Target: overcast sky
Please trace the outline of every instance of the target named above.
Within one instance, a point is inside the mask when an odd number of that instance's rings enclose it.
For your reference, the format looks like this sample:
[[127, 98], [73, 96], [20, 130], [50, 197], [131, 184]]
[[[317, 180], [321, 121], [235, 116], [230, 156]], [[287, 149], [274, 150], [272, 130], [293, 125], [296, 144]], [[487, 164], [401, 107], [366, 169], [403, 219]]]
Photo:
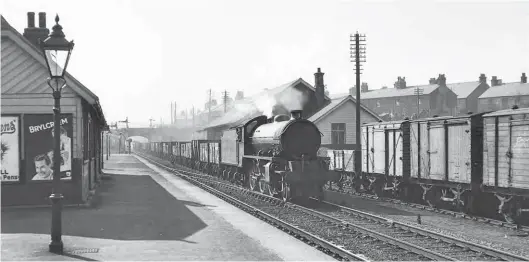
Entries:
[[325, 74], [324, 80], [330, 93], [345, 93], [354, 83], [353, 65], [349, 58], [349, 35], [357, 31], [367, 36], [367, 60], [362, 78], [372, 90], [385, 86], [392, 87], [398, 76], [405, 76], [408, 85], [427, 84], [429, 78], [445, 74], [448, 82], [477, 81], [480, 73], [485, 73], [489, 80], [495, 74], [505, 82], [520, 81], [521, 72], [529, 73], [529, 1], [448, 2], [412, 1], [264, 0], [260, 1], [238, 0], [197, 1], [125, 0], [66, 1], [58, 0], [2, 0], [1, 14], [21, 33], [27, 25], [27, 12], [48, 12], [47, 23], [50, 29], [56, 12], [60, 15], [61, 24], [68, 40], [74, 40], [76, 44], [67, 70], [98, 96], [108, 121], [124, 120], [127, 115], [133, 125], [148, 125], [149, 118], [170, 120], [170, 102], [176, 100], [180, 111], [194, 105], [203, 109], [208, 89], [212, 89], [218, 98], [224, 89], [234, 96], [237, 90], [243, 90], [247, 95], [291, 81], [301, 77], [314, 85], [314, 73], [319, 66]]

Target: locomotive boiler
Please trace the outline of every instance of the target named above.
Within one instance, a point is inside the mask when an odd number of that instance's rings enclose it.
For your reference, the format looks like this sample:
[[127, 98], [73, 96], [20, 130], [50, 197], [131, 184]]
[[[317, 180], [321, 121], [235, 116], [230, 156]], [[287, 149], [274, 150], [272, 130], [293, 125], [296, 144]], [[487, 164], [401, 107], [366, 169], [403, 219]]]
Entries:
[[253, 152], [258, 155], [262, 155], [280, 157], [291, 160], [300, 159], [304, 157], [308, 158], [314, 158], [321, 144], [321, 134], [316, 126], [310, 121], [301, 118], [301, 110], [296, 110], [292, 112], [292, 118], [285, 115], [277, 115], [269, 120], [269, 123], [263, 124], [257, 127], [253, 134], [251, 142]]

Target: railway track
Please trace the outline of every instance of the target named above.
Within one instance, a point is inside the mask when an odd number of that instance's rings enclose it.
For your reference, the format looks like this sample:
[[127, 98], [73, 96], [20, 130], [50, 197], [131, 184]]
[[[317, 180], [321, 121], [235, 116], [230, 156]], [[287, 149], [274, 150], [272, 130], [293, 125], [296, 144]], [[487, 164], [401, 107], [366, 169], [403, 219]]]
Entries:
[[[321, 209], [321, 215], [341, 222], [345, 221], [362, 230], [381, 232], [385, 235], [394, 239], [388, 239], [398, 245], [402, 242], [411, 243], [414, 247], [413, 251], [428, 256], [428, 252], [437, 253], [440, 259], [462, 261], [475, 260], [482, 261], [486, 260], [523, 261], [527, 261], [529, 259], [502, 251], [488, 248], [466, 241], [396, 221], [350, 208], [323, 201], [320, 202], [315, 199], [310, 199], [317, 205], [311, 206], [311, 210], [317, 210]], [[333, 207], [329, 211], [329, 207]]]
[[419, 210], [423, 210], [435, 213], [442, 214], [469, 220], [480, 222], [485, 224], [508, 228], [514, 230], [521, 232], [519, 233], [529, 234], [529, 226], [522, 225], [510, 223], [503, 221], [489, 218], [474, 216], [464, 213], [445, 209], [435, 208], [425, 205], [403, 201], [398, 199], [391, 198], [385, 197], [380, 197], [366, 193], [356, 192], [349, 190], [347, 191], [343, 189], [341, 190], [337, 188], [339, 187], [335, 185], [332, 187], [328, 187], [324, 190], [346, 194], [348, 194], [361, 197], [365, 199], [380, 201], [401, 205], [403, 206], [415, 208]]
[[[172, 172], [191, 183], [237, 207], [270, 224], [282, 230], [325, 253], [332, 256], [338, 260], [353, 261], [370, 261], [363, 256], [355, 254], [304, 230], [283, 220], [273, 216], [236, 198], [221, 191], [211, 186], [212, 183], [217, 183], [217, 187], [223, 183], [219, 181], [209, 181], [210, 183], [203, 183], [210, 175], [204, 175], [181, 169], [180, 170], [169, 167], [150, 157], [143, 154], [135, 153], [138, 155], [146, 159], [160, 167]], [[274, 204], [285, 204], [277, 200]]]
[[355, 253], [365, 253], [371, 260], [400, 260], [413, 261], [434, 260], [467, 261], [472, 260], [487, 261], [525, 261], [529, 259], [497, 250], [481, 246], [459, 239], [447, 236], [388, 219], [349, 208], [326, 202], [312, 201], [301, 205], [286, 203], [270, 196], [251, 191], [212, 176], [201, 174], [195, 171], [171, 168], [149, 157], [141, 155], [167, 170], [180, 174], [181, 177], [250, 213], [276, 226], [305, 241], [309, 241], [321, 249], [339, 259], [352, 260], [366, 260]]

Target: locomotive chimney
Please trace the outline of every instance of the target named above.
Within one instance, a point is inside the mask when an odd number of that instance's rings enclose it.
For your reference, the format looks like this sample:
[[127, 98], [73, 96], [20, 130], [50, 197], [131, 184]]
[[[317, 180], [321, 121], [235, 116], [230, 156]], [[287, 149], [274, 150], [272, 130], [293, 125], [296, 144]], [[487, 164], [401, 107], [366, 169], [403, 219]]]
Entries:
[[302, 110], [292, 110], [291, 113], [291, 119], [294, 120], [294, 119], [297, 120], [302, 118]]

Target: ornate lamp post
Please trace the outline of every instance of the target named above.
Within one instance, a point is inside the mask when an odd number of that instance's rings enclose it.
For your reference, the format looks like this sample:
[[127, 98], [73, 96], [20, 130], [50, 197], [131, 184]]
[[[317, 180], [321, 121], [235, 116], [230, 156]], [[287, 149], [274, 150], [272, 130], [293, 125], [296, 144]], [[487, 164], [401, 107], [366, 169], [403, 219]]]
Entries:
[[[54, 127], [60, 127], [60, 105], [61, 91], [66, 85], [66, 81], [64, 77], [70, 56], [74, 45], [73, 41], [69, 42], [65, 39], [65, 36], [62, 30], [62, 26], [58, 24], [59, 19], [58, 14], [55, 19], [56, 23], [53, 27], [49, 37], [40, 43], [46, 61], [50, 76], [47, 81], [53, 92], [54, 104]], [[52, 204], [51, 242], [49, 245], [49, 251], [55, 253], [63, 253], [62, 230], [62, 222], [61, 217], [63, 196], [61, 192], [60, 173], [61, 158], [60, 149], [60, 128], [54, 128], [54, 140], [53, 167], [53, 188], [50, 197]]]

